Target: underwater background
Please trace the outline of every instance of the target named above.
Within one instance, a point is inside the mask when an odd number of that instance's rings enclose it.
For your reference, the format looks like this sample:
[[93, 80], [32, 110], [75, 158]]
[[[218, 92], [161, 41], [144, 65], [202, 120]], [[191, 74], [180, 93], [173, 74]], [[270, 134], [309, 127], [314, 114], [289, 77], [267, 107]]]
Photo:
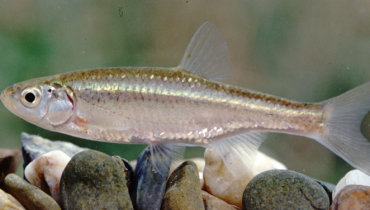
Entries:
[[[77, 1], [63, 0], [0, 0], [0, 90], [24, 80], [82, 69], [121, 66], [145, 66], [172, 67], [178, 65], [192, 36], [200, 25], [207, 21], [215, 23], [228, 45], [233, 64], [233, 80], [226, 83], [302, 102], [318, 102], [338, 95], [370, 80], [370, 3], [366, 1], [339, 0], [335, 1], [239, 0], [222, 1], [198, 0], [155, 1], [143, 0], [81, 0]], [[314, 140], [297, 136], [270, 133], [260, 150], [282, 162], [290, 169], [324, 181], [335, 183], [352, 167]], [[61, 140], [104, 152], [110, 155], [118, 155], [129, 160], [134, 160], [147, 145], [124, 145], [89, 141], [48, 131], [28, 123], [9, 112], [4, 106], [0, 104], [0, 147], [20, 147], [21, 143], [20, 136], [22, 131], [53, 140]], [[204, 148], [188, 147], [184, 158], [203, 157]], [[362, 125], [363, 134], [369, 139], [370, 121], [367, 116]]]

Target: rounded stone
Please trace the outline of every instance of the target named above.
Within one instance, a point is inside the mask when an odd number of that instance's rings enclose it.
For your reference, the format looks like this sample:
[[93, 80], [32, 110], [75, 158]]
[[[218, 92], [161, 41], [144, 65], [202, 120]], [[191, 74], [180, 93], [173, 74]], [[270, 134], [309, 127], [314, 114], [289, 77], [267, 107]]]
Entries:
[[222, 200], [212, 195], [207, 192], [202, 190], [202, 196], [205, 210], [235, 210], [239, 209], [238, 207], [234, 206], [233, 206]]
[[45, 154], [39, 157], [33, 161], [29, 164], [27, 166], [24, 172], [24, 175], [30, 183], [39, 188], [52, 197], [60, 204], [60, 180], [62, 173], [67, 165], [71, 158], [63, 152], [59, 150], [56, 150]]
[[[215, 147], [211, 147], [206, 149], [204, 154], [205, 160], [205, 167], [203, 172], [204, 184], [206, 191], [230, 204], [240, 207], [242, 207], [242, 196], [245, 189], [250, 180], [258, 174], [264, 171], [274, 169], [287, 169], [283, 164], [264, 154], [260, 152], [257, 153], [256, 159], [251, 170], [247, 173], [241, 177], [234, 174], [230, 171], [224, 163], [222, 158], [217, 151]], [[244, 163], [239, 159], [233, 163], [242, 166]]]
[[0, 148], [0, 188], [2, 184], [4, 179], [7, 175], [11, 173], [15, 173], [19, 163], [22, 158], [22, 153], [20, 149], [18, 148], [8, 149], [4, 148]]
[[370, 201], [369, 197], [370, 193], [370, 187], [368, 186], [356, 185], [347, 185], [339, 192], [338, 193], [334, 200], [332, 206], [331, 204], [330, 210], [346, 210], [351, 209], [355, 210], [359, 209], [364, 210], [369, 210], [370, 208]]
[[166, 210], [177, 209], [188, 210], [197, 209], [199, 210], [204, 209], [204, 204], [202, 198], [201, 190], [199, 184], [199, 173], [196, 164], [192, 161], [185, 161], [177, 168], [176, 168], [167, 181], [166, 190], [162, 201], [162, 205], [161, 210]]
[[122, 171], [125, 176], [126, 183], [129, 190], [130, 191], [132, 185], [134, 174], [133, 168], [132, 167], [130, 163], [125, 159], [118, 156], [112, 156], [113, 159], [119, 164]]
[[116, 161], [108, 155], [97, 151], [90, 150], [88, 151], [80, 152], [71, 159], [64, 171], [61, 178], [60, 189], [62, 204], [64, 210], [79, 209], [133, 209], [126, 182], [122, 170]]
[[278, 209], [293, 210], [300, 209], [311, 210], [328, 209], [330, 204], [328, 195], [322, 187], [314, 180], [302, 174], [293, 171], [285, 170], [271, 170], [262, 173], [253, 178], [249, 183], [246, 188], [243, 195], [243, 209], [253, 210], [264, 209], [262, 210]]
[[[134, 175], [134, 180], [132, 186], [132, 191], [131, 195], [133, 195], [133, 202], [135, 209], [141, 210], [152, 209], [160, 209], [164, 192], [166, 187], [166, 183], [168, 175], [163, 175], [157, 171], [154, 165], [153, 160], [151, 157], [150, 147], [148, 147], [142, 151], [137, 160]], [[170, 168], [171, 161], [164, 161], [167, 165], [167, 174]]]
[[337, 195], [345, 186], [352, 185], [357, 185], [370, 186], [370, 176], [366, 174], [359, 170], [351, 170], [339, 181], [335, 187], [335, 188], [332, 193], [332, 195], [333, 201]]
[[32, 185], [20, 177], [14, 174], [8, 174], [4, 180], [4, 188], [6, 192], [10, 194], [20, 202], [26, 209], [31, 210], [61, 210], [60, 206], [57, 203], [54, 199], [35, 186]]
[[76, 145], [73, 144], [68, 142], [58, 141], [53, 141], [43, 138], [40, 136], [34, 135], [30, 135], [26, 133], [23, 132], [21, 136], [22, 144], [22, 150], [24, 162], [23, 165], [24, 170], [28, 164], [37, 158], [47, 153], [55, 150], [59, 150], [63, 152], [67, 155], [72, 158], [74, 155], [80, 152], [88, 150], [87, 148], [81, 148]]
[[0, 209], [5, 210], [26, 210], [21, 203], [17, 200], [11, 195], [7, 193], [0, 189]]

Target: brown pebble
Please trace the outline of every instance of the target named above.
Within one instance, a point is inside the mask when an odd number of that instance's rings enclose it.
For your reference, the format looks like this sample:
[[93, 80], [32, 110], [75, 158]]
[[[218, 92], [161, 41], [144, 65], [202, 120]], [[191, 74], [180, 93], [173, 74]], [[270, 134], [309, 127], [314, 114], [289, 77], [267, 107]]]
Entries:
[[15, 173], [22, 156], [21, 150], [19, 148], [9, 149], [4, 148], [0, 148], [0, 187], [4, 179], [7, 175], [11, 173]]
[[61, 210], [60, 206], [59, 206], [55, 200], [40, 189], [30, 184], [24, 180], [20, 177], [14, 174], [10, 174], [5, 177], [4, 182], [4, 190], [13, 196], [28, 210]]
[[222, 200], [208, 193], [209, 192], [202, 191], [202, 196], [204, 204], [205, 210], [236, 210], [240, 208], [233, 206]]
[[330, 210], [349, 210], [347, 209], [356, 210], [370, 210], [370, 188], [369, 186], [357, 185], [348, 185], [342, 189], [337, 195], [334, 200], [330, 208]]
[[201, 190], [199, 186], [199, 173], [197, 167], [193, 161], [185, 161], [172, 173], [167, 182], [165, 193], [162, 201], [162, 205], [161, 210], [170, 210], [174, 209], [189, 210], [197, 209], [198, 210], [204, 209], [204, 205], [202, 199]]

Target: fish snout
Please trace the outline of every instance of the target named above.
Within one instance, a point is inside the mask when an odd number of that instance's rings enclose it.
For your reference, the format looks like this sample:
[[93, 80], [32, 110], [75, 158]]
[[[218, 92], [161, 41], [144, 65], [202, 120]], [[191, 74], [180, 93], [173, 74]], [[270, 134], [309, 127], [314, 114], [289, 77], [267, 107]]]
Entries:
[[1, 92], [1, 94], [0, 98], [5, 107], [11, 111], [14, 112], [14, 102], [17, 101], [17, 97], [14, 96], [14, 88], [12, 85]]
[[1, 96], [0, 97], [2, 102], [5, 103], [6, 99], [8, 98], [10, 94], [10, 90], [8, 90], [12, 87], [10, 87], [6, 89], [1, 92]]

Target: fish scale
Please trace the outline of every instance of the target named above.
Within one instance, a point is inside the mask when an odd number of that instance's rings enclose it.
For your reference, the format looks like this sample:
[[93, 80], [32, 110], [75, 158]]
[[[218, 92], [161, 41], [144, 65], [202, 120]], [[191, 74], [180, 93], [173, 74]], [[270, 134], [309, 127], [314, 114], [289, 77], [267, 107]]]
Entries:
[[[92, 136], [84, 137], [94, 139], [118, 142], [124, 139], [142, 139], [172, 143], [179, 139], [186, 144], [194, 144], [205, 145], [210, 143], [238, 130], [238, 132], [246, 132], [251, 129], [302, 132], [312, 132], [316, 127], [322, 113], [320, 106], [312, 104], [306, 105], [276, 97], [259, 94], [251, 91], [219, 83], [188, 73], [181, 69], [141, 68], [111, 68], [103, 69], [79, 71], [60, 75], [60, 85], [70, 87], [77, 101], [82, 102], [84, 105], [77, 105], [77, 110], [82, 113], [90, 113], [90, 115], [81, 113], [80, 117]], [[102, 123], [100, 118], [96, 119], [96, 115], [100, 116], [108, 113], [111, 123], [106, 121]], [[120, 130], [120, 125], [125, 125], [127, 121], [132, 129]], [[311, 123], [306, 123], [305, 119], [311, 118]], [[280, 105], [271, 103], [271, 101], [280, 103]], [[101, 132], [106, 135], [96, 135]]]

